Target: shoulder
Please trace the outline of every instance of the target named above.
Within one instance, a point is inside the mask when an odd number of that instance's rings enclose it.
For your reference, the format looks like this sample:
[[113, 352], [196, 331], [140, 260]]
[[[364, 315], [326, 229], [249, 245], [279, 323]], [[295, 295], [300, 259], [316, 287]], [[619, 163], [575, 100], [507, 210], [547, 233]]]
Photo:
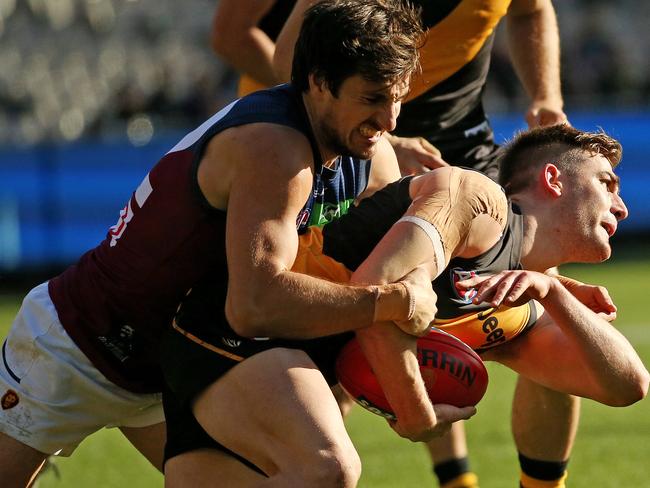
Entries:
[[248, 163], [254, 164], [260, 169], [276, 164], [289, 169], [296, 164], [303, 166], [312, 164], [313, 155], [310, 143], [305, 134], [288, 126], [270, 123], [253, 123], [230, 128], [217, 135], [210, 141], [206, 154], [211, 153], [215, 156], [238, 166]]
[[464, 198], [468, 196], [479, 195], [489, 196], [496, 200], [506, 203], [506, 198], [505, 194], [500, 186], [488, 177], [477, 171], [450, 166], [448, 167], [442, 167], [413, 178], [410, 189], [411, 195], [414, 199], [421, 195], [424, 195], [443, 190], [448, 191], [453, 195], [457, 195]]
[[439, 231], [444, 228], [447, 237], [455, 256], [474, 257], [491, 248], [499, 239], [507, 224], [508, 204], [505, 194], [500, 186], [479, 172], [455, 167], [444, 167], [414, 178], [409, 189], [415, 206], [422, 209], [424, 213], [434, 215], [431, 219], [440, 227]]
[[253, 123], [227, 129], [213, 137], [207, 145], [199, 164], [197, 176], [200, 190], [211, 205], [217, 208], [226, 208], [233, 184], [242, 185], [257, 185], [258, 181], [273, 182], [274, 186], [282, 187], [284, 183], [296, 182], [301, 187], [310, 188], [313, 175], [313, 155], [310, 143], [305, 135], [299, 131], [286, 126], [269, 123]]

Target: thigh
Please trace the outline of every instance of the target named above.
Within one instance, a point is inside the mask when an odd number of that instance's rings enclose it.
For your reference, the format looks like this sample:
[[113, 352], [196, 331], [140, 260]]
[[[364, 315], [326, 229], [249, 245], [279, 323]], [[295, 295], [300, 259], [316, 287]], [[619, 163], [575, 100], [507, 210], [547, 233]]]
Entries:
[[[70, 455], [85, 437], [107, 425], [121, 425], [131, 417], [146, 412], [149, 419], [150, 413], [160, 401], [159, 395], [137, 395], [122, 389], [107, 380], [90, 362], [69, 337], [58, 320], [58, 316], [47, 291], [47, 284], [43, 284], [31, 291], [25, 299], [6, 340], [2, 345], [0, 367], [0, 391], [2, 407], [0, 411], [0, 431], [19, 442], [45, 454]], [[144, 419], [138, 426], [159, 423], [162, 419], [161, 413], [155, 421]]]
[[199, 395], [194, 402], [193, 413], [206, 432], [219, 443], [253, 463], [268, 475], [290, 471], [303, 463], [310, 463], [310, 457], [327, 451], [348, 452], [354, 449], [345, 430], [341, 414], [330, 388], [320, 371], [303, 351], [290, 349], [276, 348], [258, 354], [240, 363]]
[[142, 455], [146, 457], [153, 466], [162, 472], [164, 447], [166, 439], [166, 425], [164, 421], [159, 423], [145, 427], [119, 427], [123, 434], [129, 441]]
[[252, 469], [243, 462], [222, 451], [211, 449], [201, 449], [181, 454], [168, 460], [165, 466], [165, 488], [191, 488], [200, 487], [204, 488], [215, 487], [246, 486], [256, 486], [266, 479], [264, 475]]

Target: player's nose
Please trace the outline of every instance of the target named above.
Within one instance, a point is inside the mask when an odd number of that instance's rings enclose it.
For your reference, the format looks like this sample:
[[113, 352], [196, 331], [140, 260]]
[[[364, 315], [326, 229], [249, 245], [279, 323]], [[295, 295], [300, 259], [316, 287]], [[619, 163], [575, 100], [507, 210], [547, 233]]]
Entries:
[[378, 115], [378, 122], [383, 130], [389, 132], [393, 131], [396, 127], [397, 123], [397, 118], [400, 112], [401, 108], [401, 102], [397, 101], [389, 101], [383, 106]]
[[618, 221], [621, 221], [627, 218], [629, 214], [628, 210], [622, 198], [618, 193], [614, 193], [612, 199], [612, 204], [610, 209], [611, 213], [615, 216]]

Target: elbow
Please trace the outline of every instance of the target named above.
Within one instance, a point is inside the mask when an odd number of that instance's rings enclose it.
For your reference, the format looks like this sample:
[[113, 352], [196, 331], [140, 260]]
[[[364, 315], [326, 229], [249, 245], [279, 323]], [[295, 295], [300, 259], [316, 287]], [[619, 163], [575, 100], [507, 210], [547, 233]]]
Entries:
[[226, 301], [225, 312], [226, 320], [235, 333], [242, 337], [248, 338], [261, 337], [266, 336], [268, 332], [263, 325], [269, 323], [268, 314], [259, 306], [259, 302], [252, 297], [240, 298], [233, 297], [229, 294]]
[[210, 45], [214, 53], [226, 60], [230, 60], [236, 53], [238, 46], [242, 43], [241, 34], [239, 31], [234, 31], [225, 20], [215, 19], [210, 34]]
[[650, 382], [650, 373], [642, 366], [639, 371], [635, 374], [633, 379], [630, 381], [630, 385], [628, 389], [628, 394], [624, 397], [625, 402], [622, 406], [626, 406], [631, 405], [645, 398], [648, 393]]
[[619, 383], [619, 388], [616, 395], [612, 395], [612, 390], [608, 389], [604, 394], [606, 398], [598, 401], [612, 407], [624, 407], [629, 406], [639, 401], [644, 399], [647, 395], [650, 383], [650, 373], [644, 368], [642, 368], [629, 377], [625, 382], [624, 388]]

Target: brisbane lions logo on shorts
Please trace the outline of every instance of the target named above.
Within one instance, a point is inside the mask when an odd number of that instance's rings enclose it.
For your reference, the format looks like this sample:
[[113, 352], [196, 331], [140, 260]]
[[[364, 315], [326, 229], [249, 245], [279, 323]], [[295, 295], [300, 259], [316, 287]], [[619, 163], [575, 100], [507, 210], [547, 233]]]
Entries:
[[0, 400], [0, 404], [3, 410], [11, 409], [16, 406], [19, 402], [19, 396], [14, 390], [8, 389], [4, 394]]
[[466, 271], [460, 268], [455, 268], [451, 270], [451, 275], [453, 286], [457, 296], [462, 302], [466, 304], [470, 304], [473, 298], [477, 295], [477, 291], [473, 288], [464, 290], [457, 286], [458, 282], [478, 276], [477, 272], [473, 270], [471, 271]]

